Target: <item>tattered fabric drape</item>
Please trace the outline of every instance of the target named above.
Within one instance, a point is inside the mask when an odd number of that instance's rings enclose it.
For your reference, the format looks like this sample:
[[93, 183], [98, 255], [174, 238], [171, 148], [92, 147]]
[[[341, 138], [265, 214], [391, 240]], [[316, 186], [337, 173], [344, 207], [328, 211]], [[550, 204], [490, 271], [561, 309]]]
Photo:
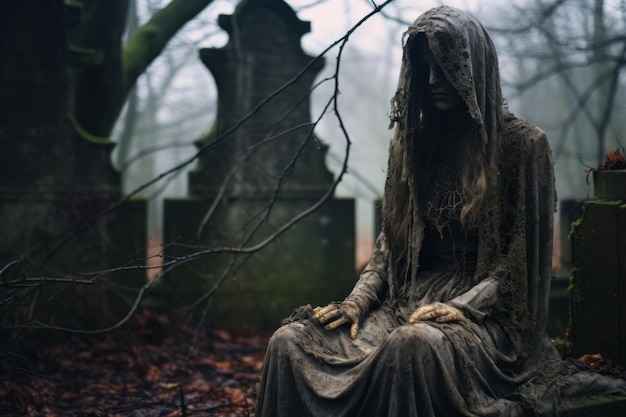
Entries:
[[[576, 405], [584, 394], [626, 393], [624, 380], [599, 375], [574, 362], [561, 361], [545, 335], [551, 268], [552, 233], [555, 198], [552, 157], [545, 134], [535, 126], [518, 119], [508, 111], [502, 99], [495, 48], [483, 26], [472, 16], [455, 8], [439, 7], [425, 13], [405, 32], [403, 60], [398, 87], [392, 102], [391, 122], [394, 127], [383, 202], [382, 229], [370, 261], [348, 298], [365, 312], [356, 340], [350, 339], [347, 326], [328, 332], [313, 318], [311, 306], [300, 307], [271, 338], [267, 353], [257, 405], [257, 417], [351, 416], [506, 416], [539, 415], [554, 416]], [[417, 194], [420, 131], [413, 117], [419, 106], [411, 103], [415, 89], [414, 44], [419, 37], [424, 37], [441, 70], [463, 100], [484, 159], [487, 189], [476, 224], [469, 230], [459, 222], [459, 204], [442, 207], [462, 194], [456, 172], [443, 166], [436, 176], [431, 193]], [[454, 323], [421, 322], [409, 325], [408, 318], [417, 308], [437, 301], [459, 308], [467, 319]], [[423, 207], [438, 211], [437, 218]]]

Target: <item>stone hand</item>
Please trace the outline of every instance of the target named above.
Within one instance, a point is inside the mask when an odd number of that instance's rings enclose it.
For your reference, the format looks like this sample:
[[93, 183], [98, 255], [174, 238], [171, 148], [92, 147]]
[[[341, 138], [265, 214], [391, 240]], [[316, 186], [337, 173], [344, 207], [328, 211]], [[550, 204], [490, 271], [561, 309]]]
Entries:
[[349, 332], [351, 339], [355, 339], [359, 330], [360, 320], [360, 311], [356, 303], [349, 301], [330, 303], [328, 306], [315, 308], [313, 317], [318, 320], [320, 324], [325, 325], [325, 330], [333, 330], [345, 324], [351, 323], [350, 331]]
[[418, 308], [411, 316], [409, 320], [410, 323], [416, 323], [420, 321], [434, 320], [441, 323], [448, 322], [452, 322], [465, 320], [465, 316], [461, 310], [455, 307], [439, 302], [435, 302]]

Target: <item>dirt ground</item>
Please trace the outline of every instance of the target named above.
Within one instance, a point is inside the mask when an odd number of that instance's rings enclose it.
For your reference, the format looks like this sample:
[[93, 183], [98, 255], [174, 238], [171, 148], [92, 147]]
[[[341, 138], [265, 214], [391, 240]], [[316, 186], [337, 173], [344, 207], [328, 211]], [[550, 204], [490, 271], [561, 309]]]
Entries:
[[148, 312], [142, 312], [123, 328], [100, 336], [62, 335], [42, 335], [41, 331], [23, 337], [19, 346], [3, 354], [0, 371], [0, 415], [5, 416], [247, 416], [255, 415], [255, 389], [258, 382], [268, 338], [238, 329], [222, 330], [214, 327], [195, 329], [174, 322], [163, 316]]
[[[134, 417], [175, 416], [249, 417], [254, 415], [256, 392], [269, 335], [261, 335], [240, 329], [224, 329], [213, 326], [193, 328], [170, 319], [165, 316], [145, 311], [138, 314], [122, 328], [97, 336], [49, 333], [40, 330], [23, 335], [10, 349], [0, 349], [0, 416], [129, 416]], [[623, 375], [623, 368], [595, 353], [580, 358], [601, 373]], [[0, 340], [0, 345], [6, 345], [6, 340]]]

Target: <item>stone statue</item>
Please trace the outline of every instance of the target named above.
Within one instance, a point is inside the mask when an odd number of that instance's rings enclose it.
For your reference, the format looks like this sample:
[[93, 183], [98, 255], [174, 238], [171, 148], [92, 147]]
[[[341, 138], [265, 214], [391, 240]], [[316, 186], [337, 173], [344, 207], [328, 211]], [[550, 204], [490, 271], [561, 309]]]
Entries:
[[257, 405], [257, 417], [294, 416], [504, 416], [551, 415], [575, 406], [583, 394], [626, 393], [626, 381], [592, 372], [581, 363], [562, 361], [545, 335], [551, 268], [552, 229], [555, 198], [552, 155], [544, 131], [513, 116], [502, 99], [496, 50], [481, 22], [471, 15], [455, 8], [439, 7], [422, 14], [405, 33], [401, 72], [397, 90], [392, 100], [391, 125], [393, 130], [383, 202], [382, 230], [370, 261], [347, 299], [320, 308], [301, 307], [276, 331], [269, 343]]

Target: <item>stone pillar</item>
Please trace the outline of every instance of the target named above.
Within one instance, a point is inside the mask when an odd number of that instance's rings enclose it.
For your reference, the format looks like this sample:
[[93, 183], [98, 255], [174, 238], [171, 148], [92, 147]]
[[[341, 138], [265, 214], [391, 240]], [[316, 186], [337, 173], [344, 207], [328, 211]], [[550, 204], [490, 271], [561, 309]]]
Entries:
[[[594, 171], [595, 190], [597, 199], [588, 201], [583, 206], [584, 214], [573, 227], [571, 236], [572, 244], [572, 260], [573, 268], [571, 294], [571, 309], [573, 352], [574, 356], [589, 353], [600, 353], [618, 363], [626, 362], [626, 291], [626, 193], [622, 184], [626, 184], [626, 171]], [[615, 180], [618, 187], [607, 187], [603, 178], [608, 176], [609, 181]]]
[[549, 314], [546, 330], [549, 336], [554, 337], [559, 337], [564, 335], [570, 323], [570, 298], [568, 290], [572, 271], [571, 252], [571, 246], [569, 236], [572, 223], [579, 219], [582, 214], [582, 208], [584, 201], [577, 199], [564, 199], [559, 201], [559, 206], [557, 214], [559, 215], [559, 228], [553, 239], [558, 240], [560, 249], [560, 268], [554, 272], [552, 279], [550, 291]]
[[[210, 138], [198, 146], [214, 143], [200, 155], [198, 169], [190, 174], [190, 198], [165, 201], [165, 242], [177, 242], [168, 247], [168, 256], [185, 256], [201, 247], [248, 247], [263, 240], [296, 215], [317, 202], [332, 187], [333, 177], [325, 165], [326, 147], [314, 137], [310, 113], [310, 90], [315, 77], [324, 65], [322, 60], [315, 61], [301, 50], [300, 38], [311, 29], [309, 23], [300, 21], [290, 7], [281, 0], [245, 0], [239, 4], [233, 16], [219, 16], [219, 25], [229, 33], [229, 43], [221, 49], [202, 49], [199, 55], [215, 78], [219, 94], [217, 119]], [[294, 308], [304, 303], [321, 304], [345, 297], [355, 283], [354, 260], [354, 200], [330, 198], [323, 206], [259, 252], [247, 256], [210, 255], [176, 268], [164, 278], [168, 296], [175, 295], [182, 304], [192, 303], [216, 285], [220, 287], [211, 301], [210, 316], [222, 323], [245, 323], [258, 327], [273, 328]], [[220, 278], [229, 264], [235, 266], [230, 275], [221, 285]], [[202, 219], [213, 205], [213, 215], [205, 224]]]
[[[24, 312], [43, 322], [63, 326], [83, 327], [109, 325], [121, 318], [128, 309], [128, 303], [104, 285], [40, 284], [47, 278], [79, 278], [81, 273], [103, 270], [124, 265], [144, 256], [141, 248], [145, 245], [145, 210], [142, 202], [131, 202], [91, 222], [98, 214], [121, 199], [119, 174], [111, 167], [110, 152], [114, 144], [106, 141], [89, 141], [79, 136], [72, 121], [74, 101], [74, 87], [71, 69], [73, 60], [65, 41], [66, 27], [72, 16], [62, 3], [51, 2], [49, 7], [36, 7], [20, 2], [10, 2], [3, 6], [3, 12], [12, 19], [3, 19], [3, 35], [0, 39], [0, 130], [0, 242], [0, 280], [3, 296], [0, 306], [0, 319], [20, 321], [17, 306], [24, 306]], [[104, 276], [126, 287], [145, 283], [145, 271], [136, 271]], [[22, 279], [41, 278], [41, 282], [17, 283]], [[33, 299], [36, 307], [29, 312]]]

